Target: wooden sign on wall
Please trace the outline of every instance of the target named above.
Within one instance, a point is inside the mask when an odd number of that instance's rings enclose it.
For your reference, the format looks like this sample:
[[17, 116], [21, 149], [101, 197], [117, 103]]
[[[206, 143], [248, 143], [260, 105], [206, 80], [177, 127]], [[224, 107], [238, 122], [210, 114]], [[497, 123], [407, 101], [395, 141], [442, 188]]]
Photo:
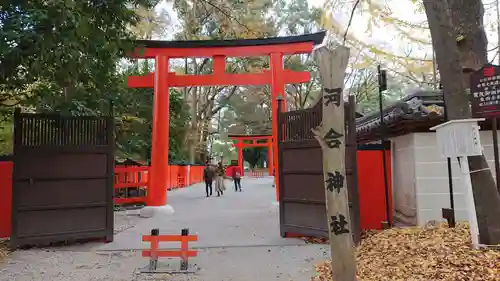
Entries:
[[471, 74], [470, 79], [471, 103], [471, 110], [474, 118], [488, 118], [500, 116], [500, 66], [489, 64]]

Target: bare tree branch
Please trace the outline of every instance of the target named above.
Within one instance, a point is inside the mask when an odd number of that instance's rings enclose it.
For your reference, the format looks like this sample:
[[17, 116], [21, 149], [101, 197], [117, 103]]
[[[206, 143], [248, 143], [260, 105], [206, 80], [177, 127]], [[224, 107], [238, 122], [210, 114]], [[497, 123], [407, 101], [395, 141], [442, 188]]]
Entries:
[[231, 15], [231, 14], [225, 11], [221, 8], [214, 4], [209, 1], [205, 0], [200, 0], [211, 6], [220, 12], [224, 15], [231, 20], [233, 20], [238, 24], [243, 27], [248, 31], [252, 33], [256, 33], [255, 32], [242, 23], [236, 18], [232, 16]]
[[351, 12], [349, 21], [344, 34], [343, 39], [343, 45], [345, 45], [347, 38], [348, 31], [352, 23], [353, 17], [356, 9], [360, 1], [361, 0], [356, 0], [356, 1], [353, 6], [353, 8]]

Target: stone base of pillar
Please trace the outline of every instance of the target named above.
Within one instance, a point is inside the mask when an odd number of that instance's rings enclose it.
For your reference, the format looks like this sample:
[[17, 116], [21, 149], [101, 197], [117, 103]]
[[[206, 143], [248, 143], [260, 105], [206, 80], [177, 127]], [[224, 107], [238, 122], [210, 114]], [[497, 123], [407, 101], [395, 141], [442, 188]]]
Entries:
[[271, 208], [271, 210], [275, 211], [279, 211], [279, 201], [273, 201], [270, 208]]
[[174, 210], [172, 206], [167, 204], [168, 205], [160, 206], [147, 206], [140, 210], [139, 216], [143, 218], [150, 218], [156, 216], [168, 216], [173, 214]]

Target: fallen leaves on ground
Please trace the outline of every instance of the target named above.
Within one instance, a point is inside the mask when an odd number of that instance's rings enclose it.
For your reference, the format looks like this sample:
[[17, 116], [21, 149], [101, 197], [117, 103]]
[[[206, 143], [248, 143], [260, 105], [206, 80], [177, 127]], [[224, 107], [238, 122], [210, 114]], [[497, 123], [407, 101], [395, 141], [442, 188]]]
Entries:
[[[441, 224], [440, 226], [420, 228], [416, 227], [406, 228], [397, 228], [381, 231], [365, 238], [357, 249], [357, 268], [359, 281], [403, 280], [407, 281], [448, 280], [452, 281], [461, 280], [475, 280], [496, 281], [500, 280], [500, 251], [490, 250], [472, 250], [468, 224], [464, 223], [459, 223], [456, 228], [448, 228], [446, 224]], [[331, 264], [327, 261], [316, 265], [317, 276], [310, 279], [314, 281], [331, 281]]]
[[[307, 236], [299, 238], [309, 244], [327, 244], [329, 243], [329, 239], [328, 238], [318, 237], [312, 237]], [[365, 239], [379, 232], [380, 231], [374, 230], [370, 230], [366, 231], [363, 231], [361, 234], [361, 239]]]
[[8, 241], [0, 241], [0, 261], [9, 255], [11, 251], [9, 247], [8, 246]]
[[302, 237], [300, 238], [308, 244], [327, 244], [329, 243], [329, 239], [321, 237]]

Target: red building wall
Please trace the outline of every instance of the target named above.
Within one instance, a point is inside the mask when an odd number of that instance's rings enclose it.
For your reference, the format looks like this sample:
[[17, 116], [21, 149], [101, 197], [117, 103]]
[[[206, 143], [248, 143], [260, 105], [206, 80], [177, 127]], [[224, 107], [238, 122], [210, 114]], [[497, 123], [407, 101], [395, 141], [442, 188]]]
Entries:
[[12, 180], [13, 162], [9, 161], [0, 161], [0, 193], [1, 191], [0, 200], [0, 238], [9, 237], [11, 232], [11, 225], [12, 191]]
[[[386, 204], [385, 189], [383, 173], [382, 145], [365, 145], [358, 147], [357, 158], [358, 156], [358, 180], [361, 220], [360, 224], [362, 230], [375, 229], [381, 229], [381, 222], [386, 220]], [[390, 216], [392, 222], [392, 206], [391, 155], [390, 150], [385, 150], [386, 158], [387, 176], [389, 188], [389, 196]]]

